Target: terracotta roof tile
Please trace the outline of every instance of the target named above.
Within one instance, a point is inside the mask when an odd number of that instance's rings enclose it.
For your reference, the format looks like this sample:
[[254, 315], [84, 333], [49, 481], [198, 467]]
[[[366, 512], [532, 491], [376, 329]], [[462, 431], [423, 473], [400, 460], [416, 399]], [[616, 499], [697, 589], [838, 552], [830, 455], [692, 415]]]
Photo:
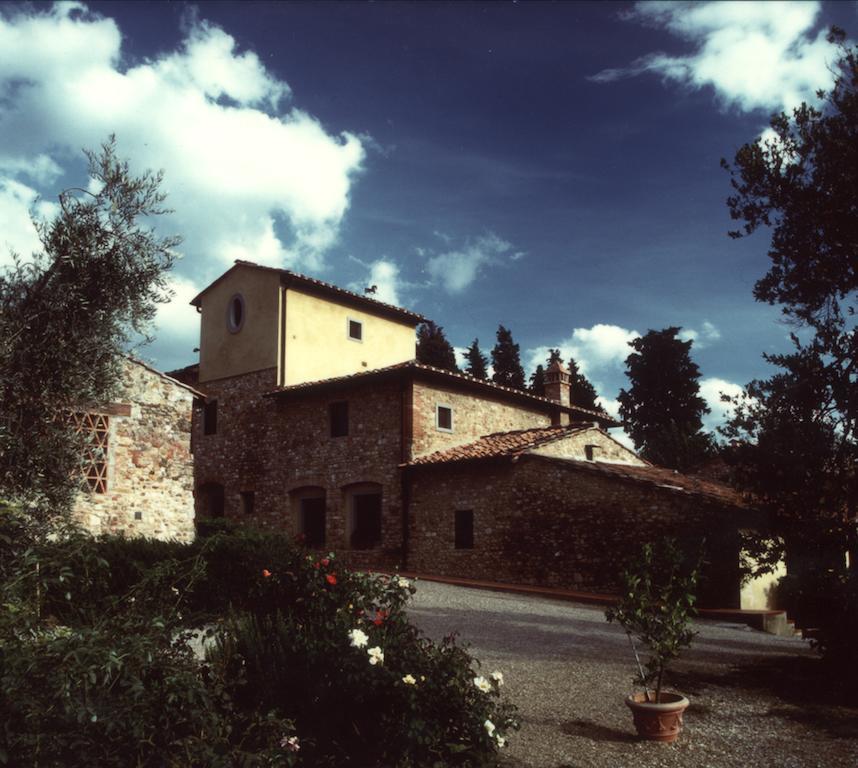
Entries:
[[420, 363], [415, 360], [410, 360], [381, 368], [363, 371], [347, 375], [286, 386], [267, 392], [265, 396], [274, 396], [329, 386], [376, 377], [402, 370], [410, 370], [430, 374], [447, 380], [451, 383], [463, 383], [483, 389], [530, 400], [536, 403], [558, 407], [567, 412], [571, 411], [580, 415], [583, 421], [587, 417], [614, 426], [619, 426], [619, 423], [603, 411], [597, 411], [576, 406], [563, 407], [554, 400], [534, 395], [528, 392], [478, 379], [466, 374], [453, 372]]
[[234, 269], [241, 266], [277, 273], [284, 279], [297, 285], [302, 285], [319, 289], [327, 293], [337, 295], [354, 303], [370, 309], [375, 309], [407, 319], [415, 325], [426, 320], [423, 316], [419, 314], [395, 305], [380, 301], [365, 294], [360, 294], [314, 278], [289, 270], [262, 265], [249, 261], [237, 259], [232, 267], [211, 283], [192, 299], [190, 305], [200, 306], [202, 295]]
[[729, 486], [713, 480], [696, 476], [682, 474], [674, 470], [653, 466], [644, 466], [596, 461], [557, 459], [551, 457], [535, 456], [535, 458], [566, 462], [578, 469], [648, 484], [676, 492], [710, 498], [724, 504], [737, 507], [746, 507], [747, 504], [741, 493]]
[[474, 442], [415, 458], [407, 466], [427, 466], [504, 457], [513, 458], [522, 456], [541, 461], [559, 462], [570, 469], [585, 471], [635, 482], [644, 483], [674, 492], [704, 497], [729, 506], [746, 507], [746, 503], [741, 494], [729, 486], [707, 478], [681, 474], [673, 470], [651, 465], [643, 466], [603, 461], [590, 461], [530, 454], [530, 450], [538, 446], [590, 428], [572, 425], [567, 427], [553, 427], [497, 433], [485, 436]]
[[505, 456], [510, 457], [520, 455], [524, 452], [545, 443], [588, 429], [584, 427], [572, 425], [559, 427], [547, 427], [496, 433], [484, 436], [475, 442], [447, 449], [416, 458], [409, 465], [418, 465], [437, 464]]

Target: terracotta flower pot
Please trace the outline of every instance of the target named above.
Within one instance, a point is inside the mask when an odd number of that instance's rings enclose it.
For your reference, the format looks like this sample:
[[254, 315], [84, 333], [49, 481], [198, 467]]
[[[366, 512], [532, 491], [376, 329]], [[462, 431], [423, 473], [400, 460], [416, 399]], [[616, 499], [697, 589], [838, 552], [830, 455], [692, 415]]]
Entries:
[[632, 710], [635, 726], [640, 737], [644, 739], [668, 743], [676, 740], [680, 732], [683, 721], [683, 713], [689, 705], [689, 701], [683, 696], [679, 694], [662, 692], [658, 703], [646, 701], [645, 694], [641, 693], [630, 696], [626, 699], [627, 706]]

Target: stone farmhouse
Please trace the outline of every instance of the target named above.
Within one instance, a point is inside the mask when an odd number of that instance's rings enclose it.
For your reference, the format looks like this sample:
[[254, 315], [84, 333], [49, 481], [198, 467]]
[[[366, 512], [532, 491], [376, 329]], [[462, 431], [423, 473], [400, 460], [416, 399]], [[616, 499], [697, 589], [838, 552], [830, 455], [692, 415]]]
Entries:
[[94, 534], [109, 533], [191, 541], [195, 536], [193, 494], [193, 460], [190, 441], [193, 405], [204, 397], [199, 391], [160, 372], [140, 361], [128, 358], [125, 363], [116, 402], [85, 406], [72, 414], [73, 424], [87, 439], [83, 481], [86, 492], [79, 494], [73, 512], [78, 521]]
[[605, 413], [572, 406], [569, 374], [559, 365], [548, 372], [545, 398], [415, 362], [415, 327], [424, 319], [418, 314], [288, 271], [239, 261], [192, 300], [201, 316], [200, 364], [171, 374], [201, 393], [193, 413], [194, 493], [197, 516], [220, 516], [290, 532], [316, 550], [334, 551], [352, 567], [409, 569], [423, 573], [607, 592], [616, 590], [618, 564], [642, 542], [667, 534], [697, 542], [706, 537], [711, 561], [703, 603], [740, 608], [738, 532], [748, 515], [739, 496], [723, 485], [652, 466], [612, 438], [607, 430], [618, 425]]

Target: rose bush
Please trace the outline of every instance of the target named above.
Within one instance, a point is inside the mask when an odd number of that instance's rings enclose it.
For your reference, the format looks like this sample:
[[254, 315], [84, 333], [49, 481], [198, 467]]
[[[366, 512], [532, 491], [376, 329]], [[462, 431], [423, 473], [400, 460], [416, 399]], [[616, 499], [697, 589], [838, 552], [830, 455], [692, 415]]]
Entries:
[[[0, 765], [211, 766], [479, 766], [492, 762], [514, 725], [514, 710], [500, 698], [501, 674], [480, 675], [475, 659], [451, 637], [436, 645], [409, 623], [404, 607], [416, 588], [403, 578], [351, 573], [331, 557], [312, 556], [282, 535], [222, 530], [191, 545], [70, 535], [6, 550], [0, 604]], [[192, 649], [193, 627], [207, 626], [206, 658]]]

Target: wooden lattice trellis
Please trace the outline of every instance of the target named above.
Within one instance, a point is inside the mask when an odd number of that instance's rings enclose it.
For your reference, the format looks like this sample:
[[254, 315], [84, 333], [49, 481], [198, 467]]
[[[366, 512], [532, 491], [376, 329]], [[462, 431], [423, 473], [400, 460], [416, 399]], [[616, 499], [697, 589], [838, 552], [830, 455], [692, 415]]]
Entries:
[[83, 459], [83, 481], [90, 491], [102, 494], [107, 492], [107, 484], [109, 436], [109, 417], [105, 414], [84, 412], [72, 414], [72, 423], [76, 431], [85, 437], [85, 451]]

